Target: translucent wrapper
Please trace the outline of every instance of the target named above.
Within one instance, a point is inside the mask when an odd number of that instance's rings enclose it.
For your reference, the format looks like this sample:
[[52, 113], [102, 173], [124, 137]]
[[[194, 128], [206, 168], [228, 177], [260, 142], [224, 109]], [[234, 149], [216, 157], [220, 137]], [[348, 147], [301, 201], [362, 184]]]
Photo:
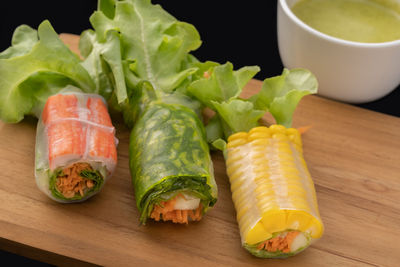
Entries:
[[118, 141], [115, 137], [115, 129], [112, 124], [105, 101], [101, 96], [94, 94], [87, 94], [65, 90], [60, 93], [49, 97], [46, 103], [38, 122], [37, 129], [35, 155], [35, 173], [36, 181], [38, 188], [55, 201], [66, 203], [83, 201], [99, 192], [108, 178], [112, 176], [117, 163], [117, 154], [116, 147]]
[[269, 258], [283, 258], [297, 254], [306, 248], [315, 240], [321, 237], [323, 233], [323, 225], [320, 217], [314, 185], [303, 157], [300, 133], [295, 129], [291, 128], [287, 129], [279, 125], [268, 127], [257, 127], [247, 132], [242, 132], [234, 134], [228, 139], [226, 160], [227, 170], [231, 185], [232, 197], [235, 207], [243, 246], [255, 256]]

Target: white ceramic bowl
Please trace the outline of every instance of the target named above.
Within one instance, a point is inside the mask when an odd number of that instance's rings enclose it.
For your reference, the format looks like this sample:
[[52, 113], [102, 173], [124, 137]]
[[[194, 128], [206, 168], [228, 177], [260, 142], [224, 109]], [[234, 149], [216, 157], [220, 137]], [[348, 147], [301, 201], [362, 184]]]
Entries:
[[316, 75], [319, 85], [318, 94], [336, 100], [352, 103], [363, 103], [379, 99], [394, 90], [400, 83], [400, 40], [382, 43], [363, 43], [348, 41], [326, 35], [310, 27], [304, 23], [293, 14], [290, 8], [297, 0], [278, 0], [277, 28], [279, 52], [284, 66], [289, 69], [299, 67], [306, 68]]

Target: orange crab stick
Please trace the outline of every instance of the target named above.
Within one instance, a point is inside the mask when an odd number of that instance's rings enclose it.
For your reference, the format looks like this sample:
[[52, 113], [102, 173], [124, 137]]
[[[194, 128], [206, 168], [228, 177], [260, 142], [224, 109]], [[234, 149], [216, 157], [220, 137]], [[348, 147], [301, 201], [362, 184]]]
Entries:
[[79, 118], [78, 107], [78, 101], [76, 95], [62, 95], [60, 94], [49, 97], [44, 108], [42, 115], [43, 122], [46, 128], [47, 126], [48, 150], [48, 156], [50, 169], [55, 169], [61, 160], [63, 162], [77, 160], [83, 156], [86, 144], [86, 138], [83, 137], [86, 135], [86, 127], [83, 127], [81, 123], [77, 120]]
[[95, 124], [90, 126], [90, 137], [88, 141], [88, 150], [89, 156], [93, 159], [97, 159], [103, 161], [107, 166], [108, 170], [113, 170], [117, 161], [117, 153], [115, 143], [114, 133], [114, 129], [112, 125], [110, 117], [108, 114], [107, 108], [102, 99], [95, 97], [90, 97], [87, 102], [87, 107], [90, 111], [87, 119]]

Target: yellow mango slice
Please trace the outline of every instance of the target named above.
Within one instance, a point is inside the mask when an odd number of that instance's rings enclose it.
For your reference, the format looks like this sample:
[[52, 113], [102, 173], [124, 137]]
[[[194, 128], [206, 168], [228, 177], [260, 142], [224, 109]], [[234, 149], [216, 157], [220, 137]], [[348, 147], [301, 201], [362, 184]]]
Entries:
[[248, 233], [245, 239], [247, 244], [255, 244], [266, 240], [272, 237], [272, 234], [266, 231], [261, 221], [259, 221]]

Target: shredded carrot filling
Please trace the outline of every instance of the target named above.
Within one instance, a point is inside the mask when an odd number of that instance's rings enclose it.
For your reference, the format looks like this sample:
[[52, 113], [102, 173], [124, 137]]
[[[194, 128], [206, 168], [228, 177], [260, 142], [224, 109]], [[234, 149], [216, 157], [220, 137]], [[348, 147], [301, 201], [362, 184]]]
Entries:
[[202, 215], [201, 214], [202, 205], [201, 204], [194, 210], [180, 210], [174, 209], [175, 203], [176, 203], [176, 199], [179, 195], [172, 199], [165, 201], [161, 202], [160, 205], [155, 205], [151, 214], [150, 217], [156, 221], [160, 221], [161, 219], [164, 221], [171, 221], [174, 223], [179, 223], [183, 224], [184, 223], [188, 224], [189, 218], [193, 221], [197, 221], [201, 220]]
[[93, 171], [92, 167], [87, 163], [76, 163], [72, 165], [63, 169], [63, 172], [57, 177], [56, 186], [57, 190], [66, 198], [72, 198], [77, 194], [84, 195], [85, 189], [89, 189], [94, 186], [94, 182], [89, 179], [81, 177], [80, 174], [83, 170], [88, 170]]
[[285, 253], [289, 253], [291, 250], [291, 245], [293, 242], [294, 238], [300, 233], [297, 231], [290, 231], [284, 236], [277, 236], [268, 240], [265, 241], [259, 245], [258, 245], [257, 249], [261, 250], [262, 249], [270, 252], [274, 252], [281, 251]]

